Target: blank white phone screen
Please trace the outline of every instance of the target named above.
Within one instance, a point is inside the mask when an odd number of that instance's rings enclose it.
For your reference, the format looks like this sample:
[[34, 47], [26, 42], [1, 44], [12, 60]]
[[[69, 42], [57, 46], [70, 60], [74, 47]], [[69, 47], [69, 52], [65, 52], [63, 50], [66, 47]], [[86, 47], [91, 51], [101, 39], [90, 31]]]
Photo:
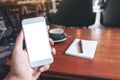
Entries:
[[47, 27], [45, 23], [43, 22], [38, 22], [40, 23], [35, 23], [23, 25], [25, 38], [27, 50], [28, 52], [30, 62], [34, 62], [46, 59], [51, 58], [52, 54], [51, 56], [51, 50], [49, 42], [48, 32], [47, 31]]

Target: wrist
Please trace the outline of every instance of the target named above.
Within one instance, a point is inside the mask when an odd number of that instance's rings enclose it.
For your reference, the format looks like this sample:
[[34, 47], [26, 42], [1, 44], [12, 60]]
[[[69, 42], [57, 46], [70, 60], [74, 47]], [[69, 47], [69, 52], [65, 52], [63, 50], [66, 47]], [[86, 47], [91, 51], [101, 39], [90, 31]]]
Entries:
[[13, 74], [9, 72], [8, 75], [2, 80], [30, 80], [25, 78], [24, 78]]

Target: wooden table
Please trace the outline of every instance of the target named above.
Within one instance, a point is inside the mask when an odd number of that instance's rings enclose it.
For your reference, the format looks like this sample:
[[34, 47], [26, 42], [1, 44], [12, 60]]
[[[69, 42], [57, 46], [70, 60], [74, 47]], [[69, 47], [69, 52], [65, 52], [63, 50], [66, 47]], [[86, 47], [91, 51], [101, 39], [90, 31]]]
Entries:
[[[56, 48], [57, 52], [56, 56], [54, 56], [54, 60], [55, 59], [53, 64], [51, 64], [51, 66], [49, 70], [41, 75], [43, 77], [51, 77], [56, 78], [54, 77], [60, 78], [64, 80], [78, 80], [81, 78], [87, 78], [93, 80], [93, 79], [97, 80], [100, 79], [106, 80], [110, 79], [115, 80], [120, 80], [120, 30], [119, 28], [105, 29], [88, 29], [70, 28], [64, 28], [65, 31], [68, 36], [68, 38], [66, 41], [59, 43], [57, 43], [53, 46]], [[91, 60], [77, 57], [65, 55], [65, 51], [69, 46], [71, 43], [75, 38], [77, 38], [89, 40], [97, 40], [98, 42], [97, 48], [96, 50], [94, 59]]]

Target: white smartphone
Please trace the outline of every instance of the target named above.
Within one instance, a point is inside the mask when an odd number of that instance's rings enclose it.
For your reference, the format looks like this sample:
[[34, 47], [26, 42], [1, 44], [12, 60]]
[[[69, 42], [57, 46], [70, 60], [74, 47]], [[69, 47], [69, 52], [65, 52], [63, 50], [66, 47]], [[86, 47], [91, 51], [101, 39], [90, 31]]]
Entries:
[[51, 53], [51, 47], [49, 42], [49, 38], [48, 31], [45, 19], [44, 17], [34, 17], [36, 18], [31, 18], [22, 20], [22, 26], [25, 38], [25, 42], [28, 54], [31, 67], [35, 67], [44, 65], [49, 64], [51, 64], [53, 61], [53, 57]]

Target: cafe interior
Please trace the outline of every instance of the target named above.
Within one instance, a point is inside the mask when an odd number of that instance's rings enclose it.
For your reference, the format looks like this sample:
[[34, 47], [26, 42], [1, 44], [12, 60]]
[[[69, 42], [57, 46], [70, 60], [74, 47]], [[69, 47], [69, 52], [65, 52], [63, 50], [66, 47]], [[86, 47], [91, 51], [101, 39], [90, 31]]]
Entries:
[[[120, 80], [120, 26], [120, 9], [119, 11], [120, 4], [120, 0], [0, 0], [0, 80], [1, 80], [6, 76], [10, 69], [12, 49], [13, 49], [16, 38], [22, 28], [22, 24], [21, 23], [23, 19], [38, 17], [43, 16], [46, 20], [46, 24], [49, 25], [50, 29], [60, 29], [64, 30], [65, 36], [65, 38], [58, 40], [53, 40], [54, 42], [54, 46], [52, 46], [56, 48], [56, 54], [54, 57], [54, 61], [51, 65], [49, 70], [42, 73], [38, 79], [39, 80]], [[97, 41], [97, 46], [94, 53], [95, 53], [93, 57], [89, 59], [83, 56], [82, 57], [66, 55], [65, 52], [67, 49], [75, 39], [85, 40], [92, 41]], [[91, 54], [86, 54], [89, 55]]]

